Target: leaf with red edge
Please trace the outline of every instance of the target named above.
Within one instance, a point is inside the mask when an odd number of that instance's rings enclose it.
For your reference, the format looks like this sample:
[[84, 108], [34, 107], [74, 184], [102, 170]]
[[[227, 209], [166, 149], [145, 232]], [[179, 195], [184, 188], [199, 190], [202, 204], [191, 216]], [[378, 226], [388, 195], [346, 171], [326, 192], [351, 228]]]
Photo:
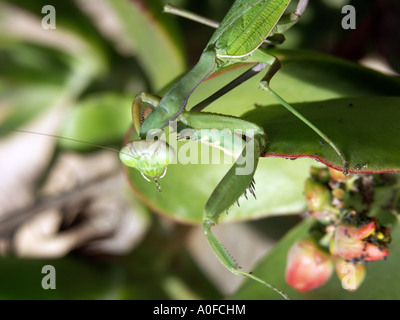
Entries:
[[[327, 55], [299, 50], [276, 50], [268, 52], [277, 56], [282, 64], [282, 68], [272, 80], [271, 87], [289, 103], [309, 102], [322, 101], [326, 104], [333, 103], [331, 99], [350, 97], [396, 95], [400, 90], [400, 83], [393, 77], [389, 77], [353, 63]], [[153, 210], [177, 221], [188, 223], [201, 223], [204, 207], [212, 191], [230, 167], [230, 165], [217, 165], [183, 164], [169, 165], [167, 175], [159, 182], [163, 191], [159, 194], [154, 184], [143, 179], [138, 171], [133, 169], [129, 170], [129, 180], [136, 194]], [[306, 206], [304, 196], [304, 182], [309, 174], [309, 166], [316, 163], [308, 159], [293, 161], [270, 157], [261, 159], [255, 175], [257, 199], [240, 199], [240, 206], [231, 206], [228, 215], [221, 215], [220, 222], [258, 219], [266, 216], [288, 214], [303, 211]], [[277, 103], [272, 96], [259, 88], [259, 83], [265, 73], [261, 73], [223, 96], [211, 104], [204, 111], [237, 116], [249, 111], [248, 117], [253, 116], [258, 121], [265, 121], [260, 119], [266, 115], [265, 128], [270, 140], [267, 151], [276, 143], [287, 140], [294, 128], [301, 128], [310, 136], [305, 138], [316, 150], [311, 155], [324, 149], [328, 157], [333, 158], [338, 168], [341, 164], [340, 159], [326, 143], [322, 148], [319, 136], [281, 106], [253, 109], [257, 105], [273, 105]], [[200, 102], [250, 68], [248, 64], [240, 64], [221, 71], [200, 84], [188, 101], [188, 109]], [[304, 141], [300, 136], [297, 140], [292, 137], [294, 143], [293, 148], [299, 148]], [[330, 136], [329, 128], [325, 128], [323, 122], [315, 121], [316, 125]], [[287, 126], [283, 119], [272, 118], [276, 113], [290, 119]], [[305, 147], [302, 156], [306, 157], [311, 148]], [[367, 140], [367, 134], [361, 134], [362, 138], [359, 143]], [[313, 116], [308, 113], [303, 114], [313, 122]], [[351, 164], [358, 166], [351, 153]], [[350, 102], [357, 106], [352, 98]], [[347, 155], [348, 150], [343, 150]]]
[[[356, 173], [367, 173], [400, 172], [400, 142], [399, 138], [400, 130], [400, 97], [357, 97], [355, 98], [345, 98], [316, 102], [294, 104], [293, 106], [305, 117], [324, 132], [339, 148], [344, 154], [349, 162], [349, 172]], [[268, 134], [269, 141], [265, 151], [265, 156], [285, 157], [290, 158], [310, 157], [339, 170], [343, 170], [343, 164], [337, 153], [312, 130], [296, 117], [279, 105], [255, 109], [243, 115], [244, 119], [261, 125]]]

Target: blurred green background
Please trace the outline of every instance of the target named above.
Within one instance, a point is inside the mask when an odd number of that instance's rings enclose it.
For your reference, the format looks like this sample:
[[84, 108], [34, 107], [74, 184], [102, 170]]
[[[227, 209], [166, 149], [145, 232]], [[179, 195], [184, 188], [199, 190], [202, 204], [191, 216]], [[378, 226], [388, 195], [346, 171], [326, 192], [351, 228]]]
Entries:
[[[130, 106], [135, 95], [143, 91], [159, 94], [196, 62], [213, 30], [194, 22], [162, 14], [163, 0], [80, 0], [56, 1], [0, 0], [0, 238], [0, 299], [209, 299], [232, 298], [248, 299], [279, 298], [276, 294], [257, 284], [243, 283], [220, 265], [207, 245], [199, 226], [202, 209], [208, 196], [229, 166], [193, 165], [171, 167], [159, 193], [136, 172], [124, 170], [116, 152], [122, 145], [131, 125]], [[354, 1], [313, 0], [298, 24], [286, 33], [286, 42], [273, 51], [282, 61], [282, 68], [272, 83], [273, 88], [290, 102], [308, 102], [347, 97], [399, 96], [400, 8], [397, 0]], [[241, 201], [241, 208], [235, 207], [222, 219], [225, 223], [216, 229], [216, 234], [243, 268], [251, 269], [262, 256], [263, 261], [258, 268], [259, 274], [295, 299], [400, 299], [400, 280], [396, 268], [400, 257], [396, 243], [398, 228], [394, 232], [393, 249], [388, 260], [368, 266], [367, 280], [355, 294], [344, 291], [336, 277], [321, 289], [303, 295], [296, 293], [284, 283], [283, 275], [287, 250], [294, 241], [305, 234], [309, 222], [301, 222], [305, 208], [303, 184], [313, 160], [263, 159], [256, 176], [258, 200]], [[259, 78], [244, 85], [242, 91], [232, 92], [209, 109], [238, 116], [258, 105], [277, 104], [257, 90]], [[169, 0], [170, 3], [219, 21], [233, 3], [229, 0]], [[201, 85], [189, 102], [194, 104], [213, 92], [217, 86], [232, 80], [237, 74], [231, 71]], [[344, 30], [341, 26], [343, 15], [340, 8], [347, 4], [354, 5], [357, 13], [356, 30]], [[45, 264], [56, 268], [56, 290], [44, 290], [41, 284]], [[50, 11], [41, 12], [45, 4], [55, 7], [56, 29], [43, 29], [43, 20]], [[55, 135], [90, 143], [55, 138], [48, 135]], [[45, 134], [16, 132], [15, 129]], [[99, 145], [115, 150], [103, 150]]]

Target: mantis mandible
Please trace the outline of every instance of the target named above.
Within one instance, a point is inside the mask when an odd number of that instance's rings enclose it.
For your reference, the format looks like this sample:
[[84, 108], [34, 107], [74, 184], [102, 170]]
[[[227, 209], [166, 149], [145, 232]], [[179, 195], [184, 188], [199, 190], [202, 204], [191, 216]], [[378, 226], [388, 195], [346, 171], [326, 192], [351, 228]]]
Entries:
[[[223, 20], [212, 36], [201, 55], [197, 64], [161, 98], [147, 93], [141, 93], [134, 100], [132, 106], [133, 124], [141, 140], [129, 142], [120, 152], [120, 158], [125, 165], [138, 169], [146, 179], [153, 178], [159, 188], [158, 179], [164, 176], [166, 167], [171, 161], [171, 150], [167, 143], [159, 140], [147, 139], [152, 132], [165, 128], [172, 121], [177, 121], [186, 128], [192, 128], [196, 131], [204, 129], [229, 130], [233, 140], [238, 139], [233, 130], [241, 130], [246, 132], [240, 138], [241, 152], [236, 155], [236, 161], [211, 194], [205, 206], [203, 216], [203, 231], [212, 249], [223, 265], [234, 274], [249, 277], [271, 288], [286, 298], [288, 297], [275, 287], [252, 274], [241, 270], [237, 264], [218, 241], [211, 231], [212, 227], [218, 223], [220, 214], [228, 210], [248, 189], [254, 194], [253, 177], [260, 157], [263, 153], [268, 140], [264, 129], [255, 124], [231, 116], [201, 112], [205, 107], [224, 94], [266, 68], [266, 74], [260, 84], [260, 88], [272, 94], [276, 100], [309, 126], [338, 153], [343, 162], [344, 172], [347, 172], [347, 162], [343, 154], [329, 138], [294, 109], [282, 98], [270, 88], [269, 83], [274, 74], [280, 69], [279, 60], [259, 48], [266, 39], [271, 41], [296, 23], [306, 8], [308, 0], [299, 0], [296, 11], [290, 14], [284, 14], [291, 0], [236, 0]], [[225, 67], [242, 62], [255, 63], [252, 68], [196, 106], [189, 111], [185, 110], [188, 99], [200, 83], [209, 76]], [[246, 174], [236, 174], [243, 166], [243, 159], [250, 156], [253, 162], [252, 170]], [[144, 110], [149, 108], [151, 112], [144, 118]], [[219, 147], [224, 151], [224, 142], [220, 141]], [[167, 6], [165, 10], [171, 12], [173, 7]], [[207, 137], [199, 142], [208, 143]], [[182, 12], [184, 16], [191, 18], [191, 16]]]

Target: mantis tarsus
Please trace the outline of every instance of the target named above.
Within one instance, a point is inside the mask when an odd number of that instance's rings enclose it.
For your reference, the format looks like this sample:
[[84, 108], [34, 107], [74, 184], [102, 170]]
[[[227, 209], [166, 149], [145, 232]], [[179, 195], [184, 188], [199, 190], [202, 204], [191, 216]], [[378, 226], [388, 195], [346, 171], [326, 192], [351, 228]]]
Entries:
[[[241, 270], [211, 232], [211, 227], [217, 224], [220, 214], [228, 210], [249, 187], [253, 194], [253, 178], [259, 158], [263, 153], [268, 140], [264, 129], [255, 124], [231, 116], [201, 112], [213, 101], [259, 72], [266, 69], [266, 74], [260, 84], [260, 88], [272, 94], [276, 100], [310, 127], [337, 152], [343, 162], [344, 173], [347, 171], [347, 162], [343, 154], [329, 138], [294, 109], [283, 99], [269, 87], [269, 82], [280, 67], [279, 60], [259, 48], [263, 42], [278, 36], [296, 23], [306, 8], [308, 0], [299, 0], [295, 13], [284, 14], [291, 0], [236, 0], [220, 25], [210, 20], [202, 20], [196, 16], [167, 5], [165, 11], [200, 21], [217, 28], [205, 48], [197, 64], [161, 98], [145, 93], [139, 95], [133, 100], [132, 113], [134, 126], [141, 139], [129, 143], [121, 150], [120, 157], [123, 163], [140, 171], [143, 175], [154, 179], [158, 188], [158, 179], [165, 174], [165, 168], [170, 161], [168, 143], [147, 139], [153, 131], [163, 129], [172, 121], [176, 120], [187, 128], [228, 130], [234, 140], [234, 130], [251, 130], [252, 134], [241, 136], [247, 142], [243, 144], [239, 157], [212, 193], [205, 206], [203, 217], [203, 228], [205, 236], [219, 260], [233, 273], [251, 278], [271, 288], [287, 299], [286, 295], [268, 283], [247, 272]], [[241, 62], [256, 63], [252, 68], [196, 106], [189, 111], [185, 110], [188, 99], [200, 83], [209, 76], [223, 68]], [[251, 155], [253, 162], [251, 173], [238, 175], [237, 170], [244, 166], [240, 158]], [[151, 108], [150, 114], [144, 118], [143, 113], [146, 108]]]

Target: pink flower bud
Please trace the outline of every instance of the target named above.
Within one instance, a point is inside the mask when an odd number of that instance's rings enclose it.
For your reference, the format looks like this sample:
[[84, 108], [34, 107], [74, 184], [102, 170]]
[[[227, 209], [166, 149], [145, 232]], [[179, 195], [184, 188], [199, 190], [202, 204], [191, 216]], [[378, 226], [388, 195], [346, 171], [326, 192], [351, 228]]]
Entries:
[[336, 272], [338, 276], [341, 281], [342, 286], [345, 290], [352, 291], [357, 290], [362, 283], [365, 277], [366, 273], [366, 269], [364, 264], [360, 263], [354, 263], [345, 261], [343, 258], [339, 257], [335, 259], [335, 266]]
[[349, 261], [366, 261], [366, 262], [379, 260], [385, 258], [388, 254], [388, 250], [383, 246], [369, 242], [368, 241], [368, 237], [376, 232], [376, 226], [374, 220], [364, 226], [359, 228], [349, 225], [340, 225], [336, 228], [331, 249], [331, 253], [339, 256]]
[[312, 239], [308, 238], [295, 243], [290, 249], [288, 254], [285, 278], [288, 284], [295, 289], [301, 292], [305, 292], [309, 290], [316, 289], [322, 285], [330, 278], [333, 271], [333, 263], [329, 254], [318, 248]]

